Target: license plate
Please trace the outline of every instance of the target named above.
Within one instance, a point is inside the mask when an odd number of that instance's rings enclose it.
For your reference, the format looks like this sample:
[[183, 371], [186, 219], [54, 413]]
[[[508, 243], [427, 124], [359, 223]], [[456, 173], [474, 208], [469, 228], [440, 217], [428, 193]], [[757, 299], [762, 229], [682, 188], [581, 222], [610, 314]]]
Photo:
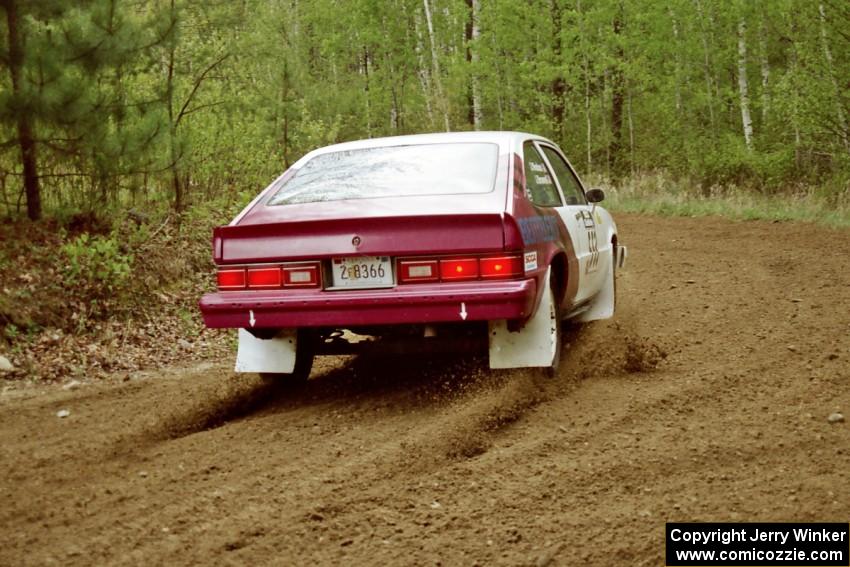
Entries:
[[394, 284], [391, 259], [385, 256], [334, 258], [331, 263], [332, 267], [333, 284], [334, 288], [367, 288], [390, 287]]

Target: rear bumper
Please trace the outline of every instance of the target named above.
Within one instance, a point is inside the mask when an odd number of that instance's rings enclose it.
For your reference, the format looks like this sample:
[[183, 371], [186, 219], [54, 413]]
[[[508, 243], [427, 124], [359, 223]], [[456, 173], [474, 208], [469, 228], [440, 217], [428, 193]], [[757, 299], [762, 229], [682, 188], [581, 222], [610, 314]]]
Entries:
[[217, 292], [204, 295], [199, 304], [206, 327], [213, 328], [272, 328], [348, 326], [510, 319], [524, 319], [530, 316], [534, 307], [537, 286], [534, 279], [508, 281], [402, 285], [387, 289], [334, 291], [310, 290]]

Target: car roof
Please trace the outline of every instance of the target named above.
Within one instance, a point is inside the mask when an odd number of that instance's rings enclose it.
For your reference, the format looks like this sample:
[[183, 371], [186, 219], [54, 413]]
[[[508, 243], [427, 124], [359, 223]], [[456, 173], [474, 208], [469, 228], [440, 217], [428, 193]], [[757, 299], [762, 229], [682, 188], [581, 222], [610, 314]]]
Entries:
[[552, 142], [543, 137], [523, 132], [511, 131], [473, 131], [471, 132], [446, 132], [373, 138], [339, 143], [319, 148], [308, 153], [293, 164], [293, 168], [299, 168], [307, 161], [318, 155], [337, 152], [371, 148], [442, 143], [494, 143], [499, 145], [502, 151], [511, 151], [520, 147], [524, 141], [531, 139]]

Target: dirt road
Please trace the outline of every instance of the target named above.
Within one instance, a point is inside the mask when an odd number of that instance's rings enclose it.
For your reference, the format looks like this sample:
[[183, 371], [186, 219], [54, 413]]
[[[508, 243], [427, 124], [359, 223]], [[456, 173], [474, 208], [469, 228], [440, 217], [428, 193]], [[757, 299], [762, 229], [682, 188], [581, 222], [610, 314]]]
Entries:
[[483, 360], [409, 358], [404, 360], [322, 359], [305, 391], [274, 389], [252, 376], [234, 377], [228, 361], [186, 371], [171, 370], [64, 391], [57, 385], [32, 388], [0, 383], [0, 565], [297, 565], [302, 564], [389, 565], [663, 565], [665, 521], [849, 521], [850, 503], [850, 422], [828, 423], [830, 413], [850, 411], [850, 233], [805, 225], [619, 216], [621, 240], [630, 245], [630, 265], [619, 281], [619, 310], [616, 319], [571, 330], [560, 376], [547, 380], [528, 372], [490, 372]]

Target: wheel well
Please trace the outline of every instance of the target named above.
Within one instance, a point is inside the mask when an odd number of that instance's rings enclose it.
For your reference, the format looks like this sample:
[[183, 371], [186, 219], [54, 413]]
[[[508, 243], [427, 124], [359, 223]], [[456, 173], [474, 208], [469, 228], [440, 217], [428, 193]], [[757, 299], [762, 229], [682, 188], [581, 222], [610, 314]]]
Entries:
[[551, 273], [554, 281], [554, 286], [556, 298], [559, 302], [563, 302], [564, 296], [566, 292], [568, 276], [568, 270], [566, 256], [562, 253], [556, 255], [552, 260], [550, 265], [551, 269]]

